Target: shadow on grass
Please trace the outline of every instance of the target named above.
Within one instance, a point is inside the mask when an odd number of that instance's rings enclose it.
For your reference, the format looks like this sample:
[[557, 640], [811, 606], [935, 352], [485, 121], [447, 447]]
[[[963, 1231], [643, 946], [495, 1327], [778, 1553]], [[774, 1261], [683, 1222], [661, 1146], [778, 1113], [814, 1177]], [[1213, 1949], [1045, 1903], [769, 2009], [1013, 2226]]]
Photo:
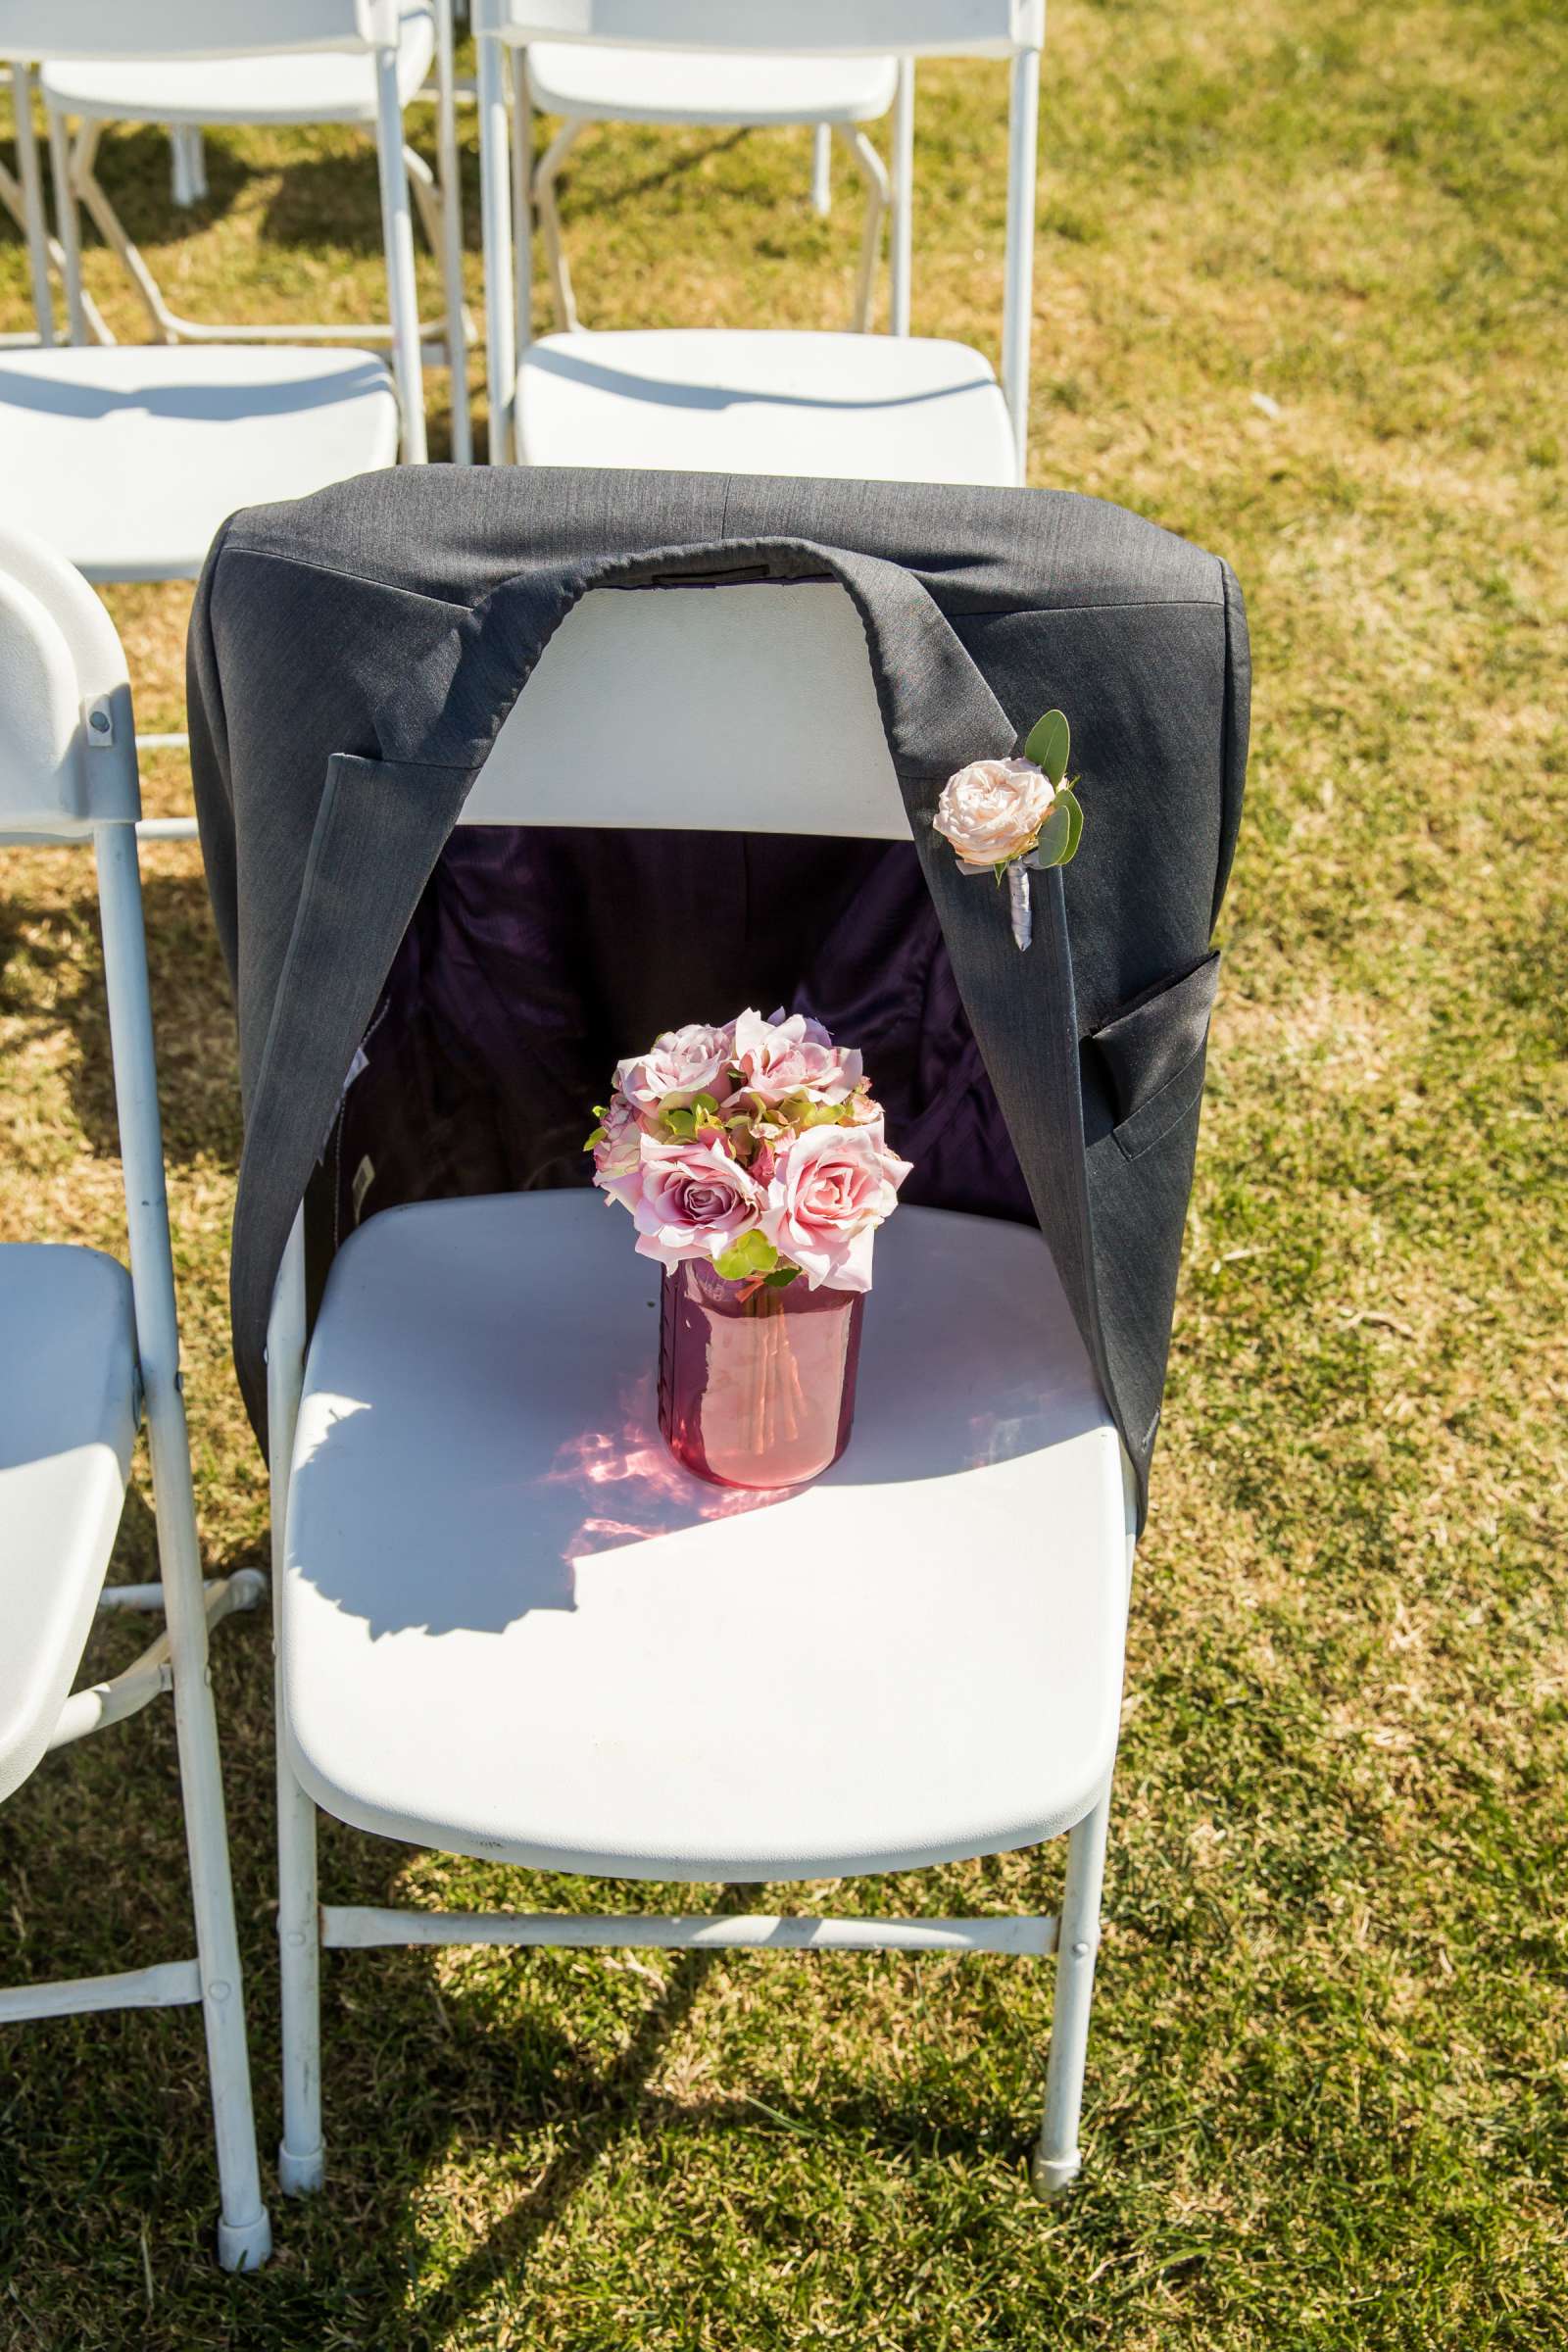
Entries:
[[[108, 2341], [142, 2292], [138, 2231], [162, 2282], [180, 2278], [178, 2306], [145, 2315], [148, 2352], [219, 2339], [283, 2348], [354, 2329], [356, 2340], [412, 2346], [456, 2341], [502, 2282], [518, 2279], [602, 2164], [626, 2142], [658, 2135], [722, 2147], [732, 2134], [853, 2147], [869, 2137], [891, 2153], [1008, 2162], [1019, 2150], [1007, 2118], [961, 2118], [918, 2086], [855, 2086], [811, 2097], [724, 2095], [692, 2104], [651, 2087], [721, 1956], [684, 1953], [640, 2007], [618, 1990], [606, 2017], [603, 1984], [564, 1987], [530, 1968], [473, 1987], [442, 1985], [434, 1950], [330, 1954], [321, 1971], [327, 2188], [298, 2205], [277, 2195], [270, 2157], [278, 2136], [278, 2037], [270, 1660], [264, 1612], [221, 1627], [213, 1653], [265, 2192], [273, 2214], [278, 2257], [259, 2279], [227, 2280], [211, 2264], [210, 2228], [217, 2200], [201, 2037], [189, 2013], [85, 2019], [24, 2029], [9, 2040], [8, 2153], [0, 2154], [0, 2260], [13, 2265], [24, 2309], [65, 2259], [78, 2282], [81, 2340]], [[12, 1897], [0, 1980], [98, 1972], [188, 1950], [189, 1920], [171, 1709], [156, 1705], [135, 1721], [47, 1761], [0, 1817], [0, 1869]], [[447, 2173], [547, 2137], [539, 2169], [511, 2207], [438, 2278], [426, 2216]], [[331, 1900], [407, 1902], [410, 1851], [321, 1819], [321, 1886]], [[120, 1620], [93, 1636], [83, 1673], [115, 1671], [138, 1644], [148, 1621]], [[114, 1563], [117, 1578], [151, 1573], [151, 1521], [138, 1505]], [[720, 1916], [754, 1908], [759, 1889], [733, 1886], [713, 1906]], [[217, 2326], [223, 2312], [242, 2335], [193, 2335], [194, 2315]], [[250, 1546], [209, 1563], [215, 1574], [261, 1561]], [[111, 2115], [99, 2094], [106, 2065], [117, 2077]], [[522, 1884], [513, 1899], [539, 1901], [541, 1891]]]
[[[744, 124], [708, 140], [700, 147], [690, 147], [672, 155], [664, 162], [632, 179], [596, 186], [592, 202], [581, 206], [579, 211], [612, 212], [689, 177], [710, 160], [735, 152], [751, 134]], [[569, 220], [573, 211], [569, 191], [572, 173], [570, 162], [562, 172], [560, 185], [563, 219]], [[588, 151], [580, 148], [576, 153], [580, 164]]]
[[[209, 193], [191, 207], [175, 207], [172, 194], [171, 143], [167, 131], [157, 125], [120, 126], [106, 125], [94, 169], [97, 176], [133, 243], [160, 247], [198, 239], [230, 212], [256, 171], [241, 161], [231, 141], [219, 130], [204, 133], [204, 155]], [[97, 229], [83, 212], [82, 232], [84, 243], [101, 242]]]
[[383, 247], [376, 150], [372, 133], [366, 131], [362, 153], [323, 154], [287, 165], [261, 220], [261, 240], [283, 248], [320, 251], [343, 250], [362, 255], [381, 255]]
[[[742, 2094], [690, 2104], [649, 2087], [722, 1954], [683, 1953], [639, 2016], [624, 2046], [607, 2066], [581, 2054], [558, 2032], [540, 2023], [475, 2022], [471, 2009], [436, 1989], [431, 1953], [381, 1955], [374, 2013], [387, 2023], [395, 2006], [419, 2034], [419, 2050], [400, 2049], [400, 2121], [405, 2135], [397, 2182], [374, 2182], [378, 2088], [385, 2077], [372, 2059], [370, 2104], [366, 2105], [366, 2048], [345, 2049], [332, 2014], [332, 1964], [326, 1984], [325, 2042], [327, 2187], [311, 2225], [326, 2223], [334, 2195], [334, 2154], [343, 2207], [386, 2212], [389, 2237], [369, 2255], [365, 2271], [381, 2273], [390, 2298], [379, 2315], [385, 2337], [433, 2344], [460, 2340], [464, 2324], [505, 2280], [516, 2285], [540, 2244], [618, 2144], [634, 2137], [793, 2137], [845, 2148], [871, 2134], [891, 2153], [915, 2148], [926, 2158], [1014, 2161], [1024, 2144], [1005, 2117], [989, 2129], [933, 2116], [928, 2098], [861, 2092], [767, 2105]], [[555, 2148], [539, 2177], [437, 2285], [418, 2292], [419, 2239], [412, 2223], [421, 2191], [444, 2161], [549, 2122]], [[713, 1915], [744, 1913], [756, 1906], [757, 1887], [725, 1887]], [[361, 2077], [353, 2102], [333, 2095], [334, 2038], [338, 2064]], [[440, 2128], [410, 2131], [410, 2107]], [[411, 2059], [424, 2079], [409, 2081]]]

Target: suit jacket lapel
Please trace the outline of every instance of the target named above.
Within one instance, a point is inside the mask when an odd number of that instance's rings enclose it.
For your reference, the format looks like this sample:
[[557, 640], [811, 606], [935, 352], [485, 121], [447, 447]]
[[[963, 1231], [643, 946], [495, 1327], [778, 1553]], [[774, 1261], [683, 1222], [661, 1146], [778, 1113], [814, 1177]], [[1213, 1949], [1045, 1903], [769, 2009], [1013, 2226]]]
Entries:
[[255, 1425], [264, 1430], [266, 1408], [264, 1349], [273, 1283], [295, 1213], [333, 1121], [346, 1073], [371, 1016], [394, 956], [473, 779], [466, 769], [407, 765], [339, 754], [329, 760], [296, 912], [248, 1111], [236, 1202], [231, 1272], [231, 1310], [242, 1389]]

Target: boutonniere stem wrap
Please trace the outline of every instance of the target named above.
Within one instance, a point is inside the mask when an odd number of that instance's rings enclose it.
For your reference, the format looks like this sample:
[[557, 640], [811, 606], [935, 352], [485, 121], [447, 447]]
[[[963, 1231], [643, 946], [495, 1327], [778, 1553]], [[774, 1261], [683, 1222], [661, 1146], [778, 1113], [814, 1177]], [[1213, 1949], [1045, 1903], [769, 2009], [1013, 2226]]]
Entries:
[[954, 848], [962, 873], [992, 876], [998, 886], [1007, 883], [1012, 936], [1020, 952], [1029, 949], [1032, 937], [1032, 906], [1027, 876], [1030, 871], [1067, 863], [1078, 849], [1084, 814], [1066, 774], [1070, 746], [1069, 722], [1059, 710], [1051, 710], [1031, 729], [1021, 757], [976, 760], [956, 772], [943, 787], [933, 823]]

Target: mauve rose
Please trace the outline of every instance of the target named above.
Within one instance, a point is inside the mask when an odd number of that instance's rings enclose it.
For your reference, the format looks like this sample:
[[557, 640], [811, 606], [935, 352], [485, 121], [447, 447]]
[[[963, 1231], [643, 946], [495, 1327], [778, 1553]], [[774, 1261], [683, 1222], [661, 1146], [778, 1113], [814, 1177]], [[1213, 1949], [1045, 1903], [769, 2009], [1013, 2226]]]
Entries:
[[786, 1015], [781, 1007], [767, 1020], [752, 1009], [739, 1014], [733, 1026], [733, 1058], [742, 1075], [742, 1090], [756, 1096], [762, 1103], [775, 1104], [793, 1095], [804, 1095], [813, 1102], [837, 1103], [846, 1100], [859, 1083], [864, 1065], [858, 1051], [835, 1049], [825, 1028], [806, 1014]]
[[801, 1268], [809, 1286], [863, 1292], [871, 1288], [874, 1231], [897, 1206], [897, 1191], [911, 1167], [889, 1151], [875, 1128], [825, 1125], [807, 1130], [780, 1152], [761, 1212], [761, 1229], [783, 1257]]
[[634, 1210], [642, 1191], [642, 1131], [631, 1107], [618, 1093], [608, 1105], [602, 1124], [605, 1131], [593, 1149], [596, 1186], [611, 1200]]
[[934, 821], [935, 829], [951, 843], [963, 864], [989, 870], [1030, 847], [1055, 798], [1055, 788], [1035, 762], [1019, 758], [976, 760], [954, 774], [943, 788]]
[[623, 1059], [616, 1068], [613, 1085], [636, 1110], [653, 1113], [670, 1097], [675, 1097], [675, 1106], [687, 1107], [699, 1093], [708, 1092], [721, 1102], [732, 1092], [727, 1073], [733, 1051], [733, 1024], [715, 1027], [692, 1024], [662, 1034], [648, 1053]]
[[719, 1258], [745, 1231], [757, 1226], [762, 1200], [755, 1183], [719, 1141], [711, 1136], [666, 1145], [643, 1137], [641, 1152], [641, 1192], [632, 1211], [638, 1231], [636, 1250], [671, 1268], [688, 1258]]

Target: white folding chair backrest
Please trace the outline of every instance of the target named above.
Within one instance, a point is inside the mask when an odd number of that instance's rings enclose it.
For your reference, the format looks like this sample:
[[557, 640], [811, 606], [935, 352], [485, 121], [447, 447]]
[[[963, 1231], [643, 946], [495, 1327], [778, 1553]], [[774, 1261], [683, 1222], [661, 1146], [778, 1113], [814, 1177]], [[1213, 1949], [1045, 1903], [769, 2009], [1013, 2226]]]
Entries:
[[1043, 35], [1044, 0], [473, 0], [474, 31], [515, 40], [600, 41], [637, 47], [808, 55], [1009, 56], [1020, 48], [1039, 47]]
[[[568, 612], [506, 720], [461, 816], [463, 822], [799, 833], [867, 839], [909, 839], [909, 826], [880, 717], [862, 626], [848, 593], [835, 582], [590, 591]], [[634, 736], [628, 743], [627, 712], [636, 712]]]
[[0, 526], [0, 838], [86, 839], [101, 822], [133, 826], [140, 812], [130, 693], [122, 649], [106, 610], [78, 574], [40, 543]]
[[172, 57], [207, 58], [289, 51], [368, 51], [397, 40], [397, 0], [0, 0], [0, 55], [29, 58], [130, 60]]
[[[508, 188], [489, 159], [507, 148], [505, 102], [495, 50], [521, 49], [535, 41], [586, 42], [757, 55], [899, 55], [907, 60], [951, 56], [1012, 60], [1002, 376], [1018, 456], [1018, 480], [1024, 479], [1038, 141], [1039, 57], [1044, 37], [1046, 0], [473, 0], [472, 22], [479, 44], [479, 96], [485, 175], [484, 206], [493, 416], [501, 411], [500, 440], [509, 446], [517, 338], [527, 339], [525, 279], [526, 220], [518, 221], [517, 300], [509, 306], [499, 291], [514, 280]], [[901, 150], [908, 145], [906, 115], [897, 131]], [[902, 218], [906, 222], [911, 191], [905, 185]]]

